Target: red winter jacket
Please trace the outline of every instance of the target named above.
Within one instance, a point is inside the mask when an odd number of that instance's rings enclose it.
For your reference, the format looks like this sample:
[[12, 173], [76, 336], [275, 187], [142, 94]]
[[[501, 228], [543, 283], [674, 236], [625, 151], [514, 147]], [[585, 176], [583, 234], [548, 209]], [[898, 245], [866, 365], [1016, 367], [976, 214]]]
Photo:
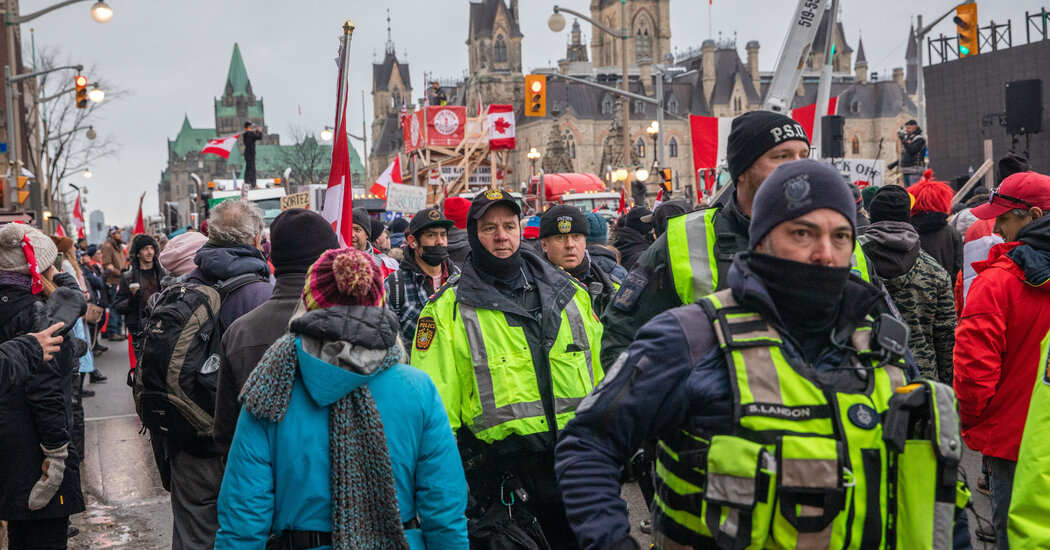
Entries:
[[1033, 285], [1047, 281], [1030, 281], [1027, 273], [1046, 268], [1050, 253], [1029, 249], [1036, 260], [1024, 268], [1006, 254], [1023, 243], [1017, 242], [997, 244], [990, 251], [989, 260], [972, 264], [979, 274], [970, 287], [961, 319], [957, 326], [954, 354], [954, 382], [964, 440], [971, 449], [987, 455], [1016, 461], [1034, 384], [1039, 375], [1040, 343], [1050, 329], [1050, 284]]

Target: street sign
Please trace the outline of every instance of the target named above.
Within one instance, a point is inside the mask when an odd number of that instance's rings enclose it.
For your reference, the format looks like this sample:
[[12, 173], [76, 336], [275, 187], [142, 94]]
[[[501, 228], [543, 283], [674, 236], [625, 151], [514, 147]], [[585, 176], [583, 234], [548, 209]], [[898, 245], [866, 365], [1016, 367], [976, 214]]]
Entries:
[[29, 211], [16, 211], [14, 212], [0, 212], [0, 226], [10, 223], [19, 222], [29, 225], [35, 225], [35, 212]]
[[297, 208], [310, 209], [310, 192], [301, 192], [281, 197], [280, 202], [282, 211], [292, 208]]
[[427, 191], [425, 187], [417, 187], [409, 185], [392, 183], [388, 185], [386, 203], [386, 211], [391, 212], [414, 213], [426, 207]]

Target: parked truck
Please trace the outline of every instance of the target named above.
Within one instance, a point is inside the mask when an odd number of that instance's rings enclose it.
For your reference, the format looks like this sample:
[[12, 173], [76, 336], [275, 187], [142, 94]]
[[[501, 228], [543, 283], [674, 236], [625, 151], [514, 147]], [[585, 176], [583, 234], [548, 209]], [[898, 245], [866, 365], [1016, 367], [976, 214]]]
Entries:
[[[605, 184], [598, 176], [588, 173], [562, 173], [558, 174], [544, 174], [542, 183], [544, 200], [543, 205], [544, 212], [551, 204], [566, 204], [574, 206], [585, 212], [591, 211], [599, 213], [610, 219], [615, 217], [620, 202], [620, 194], [607, 188]], [[533, 176], [529, 182], [525, 199], [533, 208], [540, 193], [541, 176]]]

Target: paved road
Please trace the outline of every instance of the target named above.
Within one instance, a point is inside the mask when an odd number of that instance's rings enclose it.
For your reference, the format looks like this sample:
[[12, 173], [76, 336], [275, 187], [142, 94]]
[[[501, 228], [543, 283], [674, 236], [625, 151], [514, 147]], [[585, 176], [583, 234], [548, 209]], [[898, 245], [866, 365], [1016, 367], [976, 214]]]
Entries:
[[[96, 364], [110, 379], [105, 383], [88, 385], [97, 392], [96, 396], [85, 399], [86, 435], [86, 460], [83, 465], [83, 482], [89, 510], [73, 517], [73, 522], [82, 533], [70, 541], [71, 550], [83, 550], [101, 548], [120, 548], [148, 550], [171, 548], [171, 511], [168, 493], [162, 488], [149, 444], [148, 435], [140, 434], [141, 424], [136, 415], [130, 389], [124, 382], [128, 366], [127, 345], [106, 342], [111, 349], [96, 359]], [[650, 538], [639, 531], [639, 523], [649, 515], [637, 484], [625, 485], [622, 495], [628, 505], [633, 533], [647, 547]], [[966, 451], [963, 462], [971, 487], [975, 487], [980, 468], [979, 455]], [[974, 490], [974, 510], [988, 522], [991, 516], [987, 497]], [[993, 550], [995, 546], [978, 543], [973, 546], [978, 550]], [[971, 512], [970, 519], [971, 532], [978, 526]]]

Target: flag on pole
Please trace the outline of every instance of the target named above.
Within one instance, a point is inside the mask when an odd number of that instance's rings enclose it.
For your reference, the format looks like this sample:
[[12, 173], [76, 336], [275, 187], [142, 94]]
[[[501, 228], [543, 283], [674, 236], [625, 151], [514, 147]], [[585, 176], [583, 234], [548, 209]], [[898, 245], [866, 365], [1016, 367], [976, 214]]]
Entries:
[[322, 215], [331, 223], [337, 235], [340, 245], [344, 247], [351, 246], [353, 235], [353, 212], [350, 156], [347, 135], [346, 105], [348, 101], [349, 56], [350, 34], [345, 32], [341, 44], [339, 62], [340, 66], [337, 91], [336, 127], [330, 171]]
[[664, 190], [662, 187], [658, 192], [658, 195], [656, 196], [652, 210], [655, 211], [658, 206], [662, 203]]
[[145, 232], [144, 221], [143, 217], [142, 206], [145, 195], [145, 191], [140, 197], [139, 205], [134, 228], [131, 235], [144, 234]]
[[506, 105], [490, 104], [488, 110], [487, 120], [489, 128], [489, 139], [490, 149], [494, 150], [501, 149], [513, 149], [516, 147], [515, 134], [515, 119], [512, 105]]
[[56, 223], [56, 229], [54, 234], [59, 237], [63, 237], [67, 236], [62, 223], [58, 220]]
[[200, 154], [215, 154], [225, 159], [229, 158], [233, 148], [236, 144], [240, 134], [235, 134], [230, 136], [208, 140], [207, 144]]
[[617, 212], [620, 216], [626, 213], [626, 208], [625, 191], [626, 187], [622, 187], [620, 191], [620, 195], [618, 208]]
[[408, 116], [407, 109], [407, 105], [404, 96], [402, 96], [402, 103], [399, 120], [399, 127], [403, 127], [405, 118]]
[[400, 155], [398, 154], [390, 165], [384, 171], [370, 188], [370, 192], [381, 198], [385, 199], [388, 186], [391, 183], [402, 183], [400, 160], [399, 162]]
[[77, 235], [78, 239], [85, 239], [85, 230], [84, 232], [85, 224], [81, 208], [81, 201], [80, 192], [78, 191], [72, 214], [72, 218], [73, 224], [77, 231]]

